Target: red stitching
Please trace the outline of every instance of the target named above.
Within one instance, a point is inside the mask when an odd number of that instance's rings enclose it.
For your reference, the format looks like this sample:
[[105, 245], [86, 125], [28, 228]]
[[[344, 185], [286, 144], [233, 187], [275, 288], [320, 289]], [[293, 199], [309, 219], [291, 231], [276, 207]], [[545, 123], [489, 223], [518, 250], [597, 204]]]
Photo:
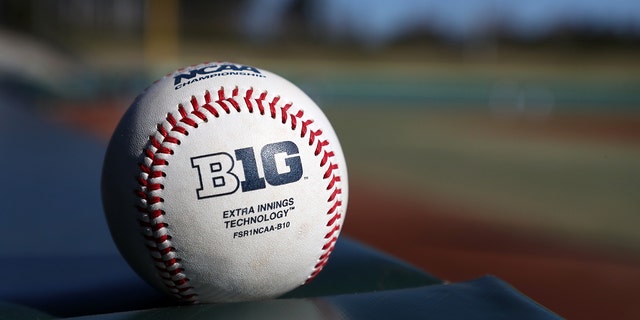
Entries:
[[240, 112], [241, 111], [240, 106], [235, 99], [231, 98], [227, 99], [227, 100], [236, 110], [236, 111]]
[[281, 97], [277, 96], [273, 98], [273, 100], [269, 103], [269, 107], [271, 118], [275, 119], [276, 117], [276, 109], [275, 107], [280, 98]]
[[254, 112], [253, 111], [253, 106], [251, 102], [251, 97], [253, 93], [253, 88], [250, 88], [250, 89], [246, 91], [244, 99], [246, 105], [250, 113]]
[[[154, 158], [152, 162], [152, 165], [168, 165], [168, 161], [163, 159], [155, 158]], [[158, 152], [160, 153], [164, 153], [171, 154], [171, 150], [167, 149], [163, 149]]]
[[[285, 106], [281, 108], [282, 122], [284, 124], [286, 123], [287, 119], [287, 113], [288, 111], [292, 106], [291, 102], [285, 105]], [[291, 117], [292, 121], [292, 129], [295, 129], [295, 125], [294, 127], [295, 121], [295, 117], [293, 116]]]
[[334, 185], [338, 182], [341, 182], [341, 180], [340, 176], [336, 176], [334, 175], [331, 180], [328, 186], [327, 185], [327, 190], [333, 189]]
[[[310, 120], [304, 121], [302, 123], [301, 137], [305, 137], [303, 136], [306, 135], [307, 129], [308, 126], [313, 123], [313, 120], [309, 119]], [[311, 142], [310, 145], [312, 144]]]
[[[250, 87], [240, 99], [238, 87], [232, 89], [230, 98], [226, 96], [224, 86], [217, 90], [218, 99], [213, 101], [209, 90], [204, 93], [204, 104], [200, 104], [195, 95], [190, 98], [191, 112], [187, 111], [181, 103], [177, 107], [178, 118], [171, 112], [165, 116], [166, 124], [157, 124], [157, 135], [149, 136], [149, 143], [143, 152], [145, 160], [139, 164], [140, 175], [136, 179], [139, 186], [135, 193], [141, 201], [136, 207], [140, 214], [139, 221], [142, 234], [147, 241], [146, 245], [167, 288], [176, 296], [183, 300], [196, 302], [198, 297], [186, 276], [180, 259], [176, 257], [175, 249], [172, 245], [169, 225], [162, 221], [165, 212], [157, 207], [165, 200], [156, 194], [163, 191], [164, 185], [153, 179], [167, 176], [161, 169], [154, 166], [169, 166], [167, 158], [173, 154], [173, 148], [180, 143], [180, 139], [171, 132], [187, 136], [189, 131], [184, 125], [198, 129], [198, 121], [208, 122], [209, 118], [206, 113], [216, 118], [221, 117], [216, 105], [228, 114], [233, 110], [241, 112], [239, 101], [243, 101], [248, 112], [253, 113], [256, 108], [261, 115], [265, 115], [265, 103], [268, 93], [264, 90], [257, 98], [253, 97], [254, 89]], [[300, 137], [303, 138], [308, 134], [309, 147], [315, 144], [314, 155], [321, 158], [319, 163], [320, 167], [327, 167], [322, 179], [327, 181], [326, 190], [332, 192], [326, 201], [332, 205], [327, 212], [328, 219], [326, 225], [330, 229], [323, 238], [327, 240], [322, 247], [322, 252], [305, 283], [314, 279], [326, 264], [337, 240], [336, 234], [342, 229], [340, 224], [342, 203], [341, 199], [342, 189], [338, 187], [342, 177], [335, 174], [339, 164], [331, 162], [335, 157], [335, 152], [331, 150], [329, 141], [319, 139], [323, 134], [322, 129], [310, 130], [310, 125], [314, 123], [314, 119], [304, 119], [304, 111], [300, 109], [294, 113], [290, 113], [293, 105], [288, 103], [277, 109], [281, 97], [276, 95], [267, 103], [270, 117], [275, 120], [280, 109], [282, 125], [290, 121], [292, 130], [300, 129]], [[156, 156], [164, 153], [162, 159]]]
[[164, 199], [160, 197], [154, 196], [151, 197], [147, 196], [146, 199], [147, 199], [147, 203], [152, 205], [155, 204], [159, 203], [164, 202]]
[[165, 187], [161, 184], [155, 183], [153, 184], [147, 184], [147, 190], [152, 191], [156, 190], [160, 190], [164, 188]]
[[143, 164], [139, 164], [139, 168], [142, 172], [147, 173], [149, 173], [151, 171], [149, 167]]
[[335, 155], [333, 151], [325, 151], [324, 154], [323, 159], [321, 161], [320, 166], [324, 166], [330, 157], [336, 156]]
[[325, 141], [318, 141], [318, 145], [317, 143], [316, 149], [314, 153], [317, 157], [321, 152], [322, 150], [327, 144], [328, 146], [328, 141], [324, 140]]
[[267, 93], [266, 91], [262, 93], [261, 94], [257, 100], [256, 98], [256, 103], [258, 104], [258, 108], [260, 112], [261, 115], [264, 115], [265, 111], [265, 109], [263, 103], [263, 102], [267, 95]]
[[[339, 206], [343, 205], [342, 204], [340, 200], [336, 200], [333, 205], [329, 210], [327, 213], [328, 214], [334, 214]], [[334, 222], [330, 220], [327, 225], [328, 226], [332, 225], [333, 223]], [[339, 214], [335, 214], [332, 219], [336, 218]]]
[[334, 200], [338, 195], [342, 194], [342, 189], [337, 188], [332, 192], [331, 196], [327, 199], [327, 202], [330, 202]]
[[[193, 109], [192, 114], [199, 118], [205, 122], [209, 121], [208, 120], [204, 114], [199, 110], [199, 104], [196, 97], [192, 95], [191, 104]], [[210, 98], [209, 91], [205, 91], [205, 103], [209, 103], [210, 102]]]
[[182, 105], [179, 105], [178, 110], [182, 118], [181, 117], [180, 122], [182, 122], [192, 127], [197, 128], [198, 126], [198, 124], [192, 119], [188, 117], [188, 113], [187, 112]]
[[228, 114], [230, 114], [230, 108], [223, 102], [227, 100], [219, 100], [215, 102]]
[[338, 232], [340, 230], [340, 226], [339, 225], [335, 225], [333, 229], [328, 233], [325, 235], [325, 239], [327, 239], [332, 237], [334, 233]]
[[149, 173], [149, 178], [155, 178], [164, 177], [165, 175], [165, 173], [161, 171], [153, 171]]
[[338, 169], [338, 165], [336, 164], [331, 163], [328, 168], [323, 177], [325, 179], [329, 178], [334, 170]]
[[[210, 113], [215, 117], [218, 118], [219, 114], [217, 110], [211, 105], [211, 96], [209, 91], [207, 90], [205, 93], [205, 104], [201, 107], [206, 110]], [[208, 119], [203, 113], [204, 118], [203, 120], [207, 123]]]
[[168, 228], [168, 224], [164, 223], [152, 224], [148, 222], [143, 221], [139, 221], [140, 226], [145, 228], [149, 228], [152, 232], [158, 231], [164, 228]]
[[168, 133], [164, 127], [160, 124], [158, 124], [157, 127], [158, 132], [165, 138], [167, 137]]
[[166, 213], [162, 210], [152, 210], [148, 212], [148, 217], [152, 219], [155, 219], [165, 214]]
[[[137, 210], [141, 215], [139, 222], [143, 230], [143, 235], [148, 241], [146, 245], [155, 261], [164, 260], [175, 250], [171, 244], [171, 236], [165, 232], [169, 226], [160, 220], [165, 213], [162, 209], [151, 209], [151, 207], [164, 202], [163, 198], [153, 194], [163, 189], [165, 185], [150, 180], [166, 176], [164, 172], [160, 170], [152, 170], [151, 166], [165, 166], [170, 164], [167, 160], [155, 156], [159, 154], [172, 155], [173, 151], [172, 146], [180, 144], [180, 140], [175, 136], [171, 136], [169, 132], [177, 132], [184, 135], [188, 135], [188, 131], [180, 123], [195, 128], [199, 125], [192, 118], [181, 103], [177, 110], [180, 117], [176, 119], [172, 113], [168, 113], [165, 119], [171, 129], [167, 129], [162, 123], [157, 125], [158, 138], [154, 135], [149, 137], [149, 145], [144, 152], [145, 157], [151, 165], [140, 164], [141, 175], [137, 178], [141, 189], [136, 190], [136, 194], [143, 201], [143, 205], [137, 205]], [[163, 276], [162, 272], [173, 276], [180, 273], [184, 270], [180, 266], [180, 259], [169, 258], [156, 267], [164, 279], [170, 283], [164, 283], [178, 298], [187, 301], [197, 301], [197, 294], [192, 293], [193, 287], [189, 286], [187, 281], [177, 281], [170, 277]], [[192, 96], [191, 103], [194, 116], [202, 120], [204, 114], [198, 111], [198, 103], [196, 98]], [[182, 290], [171, 290], [178, 287], [183, 286]], [[144, 234], [147, 229], [152, 232], [148, 235]]]
[[315, 141], [316, 137], [322, 135], [322, 130], [316, 130], [318, 131], [311, 130], [310, 133], [309, 142], [309, 146], [312, 146]]
[[[323, 250], [327, 250], [328, 249], [337, 241], [337, 237], [332, 237], [330, 241], [326, 243], [325, 244], [322, 248]], [[328, 255], [327, 255], [323, 257], [328, 257]]]

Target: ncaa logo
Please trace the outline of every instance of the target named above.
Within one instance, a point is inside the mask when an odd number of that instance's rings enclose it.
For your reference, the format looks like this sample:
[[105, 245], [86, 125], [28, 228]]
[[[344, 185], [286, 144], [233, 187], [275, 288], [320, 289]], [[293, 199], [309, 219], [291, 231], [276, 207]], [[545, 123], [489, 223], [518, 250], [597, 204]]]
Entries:
[[[200, 185], [196, 191], [198, 199], [202, 199], [232, 194], [241, 189], [242, 192], [265, 189], [267, 184], [274, 186], [289, 184], [300, 180], [303, 174], [303, 169], [298, 147], [293, 141], [283, 141], [265, 145], [260, 152], [262, 163], [262, 177], [257, 164], [255, 151], [253, 147], [249, 147], [235, 150], [233, 155], [225, 152], [221, 152], [199, 156], [191, 158], [192, 167], [196, 169], [199, 177]], [[244, 178], [242, 182], [234, 171], [237, 161], [241, 161]]]

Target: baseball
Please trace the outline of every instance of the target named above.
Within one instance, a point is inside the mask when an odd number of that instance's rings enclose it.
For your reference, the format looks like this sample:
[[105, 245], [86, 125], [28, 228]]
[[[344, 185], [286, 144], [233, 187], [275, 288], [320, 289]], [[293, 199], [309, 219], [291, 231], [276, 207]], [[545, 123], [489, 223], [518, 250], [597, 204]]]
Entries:
[[339, 141], [329, 121], [317, 105], [296, 86], [276, 74], [250, 66], [226, 62], [214, 62], [180, 69], [158, 80], [137, 97], [118, 124], [106, 151], [102, 176], [102, 197], [105, 214], [113, 239], [124, 258], [139, 275], [156, 288], [187, 302], [233, 302], [276, 297], [312, 280], [325, 265], [340, 233], [347, 207], [348, 187], [346, 164]]

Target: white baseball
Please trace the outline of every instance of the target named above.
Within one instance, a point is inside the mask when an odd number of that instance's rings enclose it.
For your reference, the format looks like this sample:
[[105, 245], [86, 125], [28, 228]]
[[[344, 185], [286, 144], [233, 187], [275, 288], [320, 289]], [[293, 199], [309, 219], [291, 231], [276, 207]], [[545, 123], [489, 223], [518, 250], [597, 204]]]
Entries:
[[325, 265], [339, 235], [346, 212], [348, 193], [347, 170], [341, 147], [331, 124], [316, 104], [296, 86], [276, 74], [249, 66], [224, 62], [215, 62], [185, 68], [163, 77], [138, 96], [117, 126], [106, 152], [102, 178], [102, 198], [107, 221], [117, 247], [134, 270], [152, 285], [184, 301], [197, 302], [228, 302], [269, 298], [281, 295], [311, 280]]

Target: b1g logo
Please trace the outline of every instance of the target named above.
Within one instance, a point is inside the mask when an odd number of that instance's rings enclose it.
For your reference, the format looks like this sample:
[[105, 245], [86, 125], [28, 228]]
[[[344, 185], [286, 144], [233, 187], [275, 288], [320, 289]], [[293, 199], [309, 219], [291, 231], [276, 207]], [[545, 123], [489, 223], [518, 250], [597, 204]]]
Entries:
[[[235, 150], [234, 155], [224, 152], [215, 153], [191, 158], [192, 167], [196, 169], [199, 176], [200, 186], [196, 191], [198, 199], [202, 199], [235, 193], [240, 187], [243, 193], [266, 188], [267, 183], [272, 186], [282, 185], [292, 183], [300, 180], [303, 174], [303, 168], [297, 145], [291, 141], [283, 141], [265, 145], [260, 152], [262, 163], [262, 177], [257, 164], [255, 152], [253, 147], [249, 147]], [[236, 161], [242, 162], [242, 168], [244, 176], [243, 182], [234, 171]]]

